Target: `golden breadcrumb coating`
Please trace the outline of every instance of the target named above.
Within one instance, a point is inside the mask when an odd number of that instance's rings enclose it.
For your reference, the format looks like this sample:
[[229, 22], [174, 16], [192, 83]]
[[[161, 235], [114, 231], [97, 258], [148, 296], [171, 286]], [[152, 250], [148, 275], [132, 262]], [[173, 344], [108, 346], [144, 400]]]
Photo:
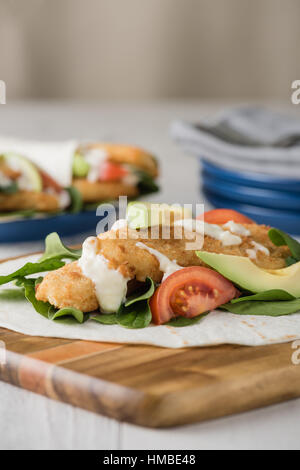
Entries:
[[7, 211], [30, 210], [34, 210], [46, 212], [59, 210], [59, 199], [57, 195], [52, 194], [43, 192], [25, 191], [19, 191], [12, 194], [8, 194], [0, 193], [0, 211]]
[[38, 285], [36, 292], [36, 297], [38, 300], [47, 301], [58, 308], [73, 307], [85, 312], [96, 310], [98, 307], [98, 302], [95, 293], [93, 282], [82, 274], [81, 269], [76, 262], [67, 264], [61, 268], [46, 275], [42, 283]]
[[137, 196], [139, 192], [137, 187], [119, 182], [91, 182], [86, 179], [75, 178], [72, 184], [81, 194], [84, 202], [95, 202], [103, 200], [109, 200], [116, 199], [120, 196], [124, 196], [133, 197]]

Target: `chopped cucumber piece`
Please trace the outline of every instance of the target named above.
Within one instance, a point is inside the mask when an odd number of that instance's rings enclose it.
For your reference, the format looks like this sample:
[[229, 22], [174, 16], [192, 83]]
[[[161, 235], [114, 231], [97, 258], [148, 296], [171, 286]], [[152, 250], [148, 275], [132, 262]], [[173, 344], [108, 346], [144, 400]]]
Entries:
[[74, 154], [73, 163], [73, 176], [80, 178], [83, 178], [87, 176], [90, 168], [89, 164], [81, 154], [77, 152], [77, 153]]

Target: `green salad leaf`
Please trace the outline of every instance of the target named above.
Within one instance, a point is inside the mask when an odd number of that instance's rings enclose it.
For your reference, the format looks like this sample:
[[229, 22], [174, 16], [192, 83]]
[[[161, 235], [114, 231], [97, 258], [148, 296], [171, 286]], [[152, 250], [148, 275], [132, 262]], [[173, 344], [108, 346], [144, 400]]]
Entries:
[[294, 296], [283, 290], [278, 289], [274, 289], [255, 294], [233, 299], [228, 303], [219, 307], [220, 309], [229, 311], [229, 312], [241, 315], [257, 315], [272, 316], [274, 317], [292, 314], [300, 311], [300, 299], [295, 298]]
[[138, 187], [140, 195], [144, 195], [152, 193], [159, 191], [159, 187], [154, 180], [153, 177], [146, 173], [142, 171], [137, 169], [135, 172], [139, 179]]
[[65, 189], [69, 192], [69, 194], [71, 201], [70, 207], [67, 210], [68, 213], [78, 213], [82, 210], [83, 206], [83, 202], [81, 193], [79, 192], [77, 188], [71, 186]]
[[287, 265], [290, 265], [300, 261], [300, 243], [296, 240], [284, 232], [278, 229], [272, 228], [271, 228], [268, 233], [270, 239], [273, 243], [274, 245], [279, 246], [288, 246], [292, 254], [292, 257], [287, 258]]
[[220, 309], [228, 311], [235, 314], [244, 315], [252, 315], [277, 317], [280, 316], [289, 315], [300, 311], [300, 299], [293, 299], [295, 300], [279, 301], [267, 301], [249, 300], [241, 302], [235, 303], [229, 303], [221, 306]]
[[237, 298], [231, 300], [231, 304], [234, 304], [247, 301], [285, 301], [294, 300], [295, 298], [294, 296], [283, 290], [277, 289], [273, 289], [275, 290], [270, 290], [255, 294]]
[[6, 194], [13, 194], [17, 192], [18, 190], [18, 186], [16, 182], [15, 181], [11, 181], [9, 185], [5, 186], [1, 186], [0, 188], [0, 192]]
[[30, 302], [37, 313], [48, 319], [48, 315], [49, 311], [53, 308], [51, 304], [47, 302], [40, 301], [36, 299], [35, 290], [36, 285], [38, 280], [34, 279], [19, 278], [17, 284], [18, 286], [22, 286], [24, 290], [24, 292], [26, 299]]
[[127, 299], [125, 303], [125, 307], [128, 307], [136, 302], [137, 302], [151, 298], [155, 291], [155, 284], [154, 282], [151, 278], [147, 277], [146, 280], [146, 291], [140, 294], [141, 293], [136, 293], [129, 297]]
[[102, 324], [111, 325], [118, 324], [118, 323], [115, 313], [110, 314], [98, 314], [90, 318], [93, 320]]
[[297, 260], [291, 256], [285, 259], [285, 261], [287, 266], [290, 266], [297, 263], [299, 261]]
[[51, 309], [48, 312], [48, 316], [49, 320], [55, 320], [60, 319], [63, 317], [72, 317], [69, 319], [72, 319], [81, 324], [85, 321], [85, 316], [83, 312], [82, 311], [75, 308], [70, 307], [66, 307], [59, 310]]
[[190, 326], [199, 323], [206, 315], [207, 317], [207, 313], [205, 313], [193, 318], [187, 318], [179, 316], [171, 320], [164, 325], [166, 325], [174, 327], [181, 327]]
[[24, 291], [23, 289], [7, 288], [9, 289], [1, 289], [0, 292], [0, 300], [9, 301], [24, 301], [25, 296]]
[[55, 257], [55, 259], [45, 259], [44, 261], [40, 261], [35, 263], [30, 262], [26, 263], [23, 267], [8, 275], [4, 275], [0, 276], [0, 285], [2, 285], [17, 279], [25, 277], [29, 275], [53, 270], [58, 269], [66, 264]]
[[41, 262], [53, 259], [68, 259], [75, 260], [80, 258], [82, 253], [81, 249], [76, 250], [66, 247], [62, 242], [59, 236], [56, 232], [52, 232], [46, 237], [45, 242], [45, 252], [39, 260]]
[[130, 304], [127, 308], [123, 304], [117, 312], [116, 317], [118, 324], [124, 327], [134, 329], [144, 328], [148, 326], [151, 322], [152, 316], [149, 304], [149, 300], [144, 300]]

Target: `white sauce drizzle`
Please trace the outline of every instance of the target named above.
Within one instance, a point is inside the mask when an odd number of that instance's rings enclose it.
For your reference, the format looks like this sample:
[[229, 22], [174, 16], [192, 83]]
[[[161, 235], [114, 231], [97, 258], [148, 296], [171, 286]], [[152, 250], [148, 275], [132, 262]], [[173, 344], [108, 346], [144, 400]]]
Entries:
[[92, 148], [84, 152], [84, 155], [87, 162], [90, 166], [90, 169], [87, 178], [88, 181], [93, 182], [93, 183], [98, 181], [101, 171], [101, 164], [106, 160], [108, 156], [106, 152], [102, 149]]
[[168, 257], [156, 250], [148, 246], [141, 242], [136, 242], [136, 246], [142, 249], [146, 250], [150, 253], [155, 256], [159, 263], [160, 269], [164, 274], [162, 281], [162, 282], [170, 275], [176, 271], [177, 271], [183, 268], [177, 264], [175, 260], [171, 261]]
[[250, 259], [256, 259], [257, 257], [257, 253], [260, 251], [267, 255], [268, 256], [270, 255], [270, 251], [264, 246], [254, 241], [251, 241], [251, 245], [255, 248], [251, 249], [247, 249], [246, 252]]
[[123, 228], [127, 228], [128, 224], [127, 220], [125, 219], [119, 219], [112, 225], [111, 230], [113, 231], [117, 231]]
[[251, 232], [242, 225], [240, 224], [238, 224], [233, 221], [228, 221], [227, 223], [223, 225], [223, 227], [229, 229], [232, 233], [243, 236], [250, 236], [251, 234]]
[[116, 312], [126, 297], [128, 278], [123, 277], [121, 273], [117, 270], [109, 268], [107, 259], [97, 252], [97, 245], [98, 241], [96, 237], [89, 237], [83, 244], [82, 255], [78, 262], [78, 264], [82, 270], [83, 274], [87, 277], [94, 283], [96, 295], [101, 309], [103, 312], [110, 313]]
[[199, 220], [191, 219], [184, 219], [175, 222], [173, 226], [182, 226], [185, 230], [198, 233], [204, 235], [204, 234], [210, 236], [210, 237], [220, 241], [225, 246], [239, 245], [242, 243], [242, 239], [238, 236], [233, 234], [228, 231], [224, 231], [222, 227], [218, 225], [213, 224], [209, 224], [205, 222]]

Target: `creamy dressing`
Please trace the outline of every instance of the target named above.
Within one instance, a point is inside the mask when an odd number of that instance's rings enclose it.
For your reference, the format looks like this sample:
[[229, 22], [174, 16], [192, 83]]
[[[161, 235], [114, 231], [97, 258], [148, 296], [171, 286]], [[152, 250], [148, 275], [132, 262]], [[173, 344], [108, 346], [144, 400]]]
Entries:
[[98, 182], [101, 171], [101, 164], [105, 161], [106, 161], [108, 156], [106, 152], [102, 149], [92, 148], [84, 152], [85, 159], [89, 165], [90, 167], [87, 178], [87, 180], [93, 183]]
[[112, 225], [111, 230], [113, 231], [117, 231], [123, 228], [127, 228], [128, 224], [127, 220], [125, 219], [119, 219]]
[[78, 262], [79, 265], [84, 275], [94, 283], [96, 294], [101, 310], [106, 313], [113, 313], [117, 311], [126, 297], [128, 278], [123, 277], [121, 273], [118, 270], [112, 269], [108, 266], [108, 260], [100, 254], [97, 251], [98, 241], [96, 237], [89, 237], [83, 244], [82, 255]]
[[173, 226], [181, 226], [185, 230], [198, 233], [202, 235], [207, 235], [217, 240], [221, 241], [222, 245], [225, 246], [239, 245], [242, 243], [242, 239], [238, 236], [233, 234], [226, 230], [224, 230], [221, 226], [213, 224], [209, 224], [200, 220], [190, 219], [184, 219], [175, 222]]
[[134, 172], [130, 166], [131, 165], [123, 165], [123, 166], [128, 172], [128, 174], [123, 177], [121, 181], [124, 184], [132, 186], [136, 186], [140, 181], [140, 177]]
[[238, 224], [233, 221], [228, 221], [227, 223], [223, 225], [223, 227], [229, 229], [232, 233], [243, 236], [250, 236], [251, 234], [251, 232], [242, 225], [240, 224]]
[[267, 255], [268, 256], [270, 255], [270, 251], [264, 246], [254, 241], [251, 241], [251, 245], [253, 246], [253, 249], [247, 249], [246, 252], [249, 258], [251, 259], [255, 259], [257, 258], [257, 254], [259, 251]]
[[159, 263], [160, 271], [162, 271], [164, 274], [162, 281], [163, 281], [170, 275], [176, 271], [177, 271], [183, 268], [177, 264], [175, 260], [173, 261], [172, 261], [166, 256], [157, 250], [154, 249], [148, 246], [141, 242], [136, 242], [136, 246], [142, 249], [146, 250], [150, 253], [155, 256]]
[[70, 204], [71, 202], [71, 198], [69, 193], [68, 192], [68, 191], [63, 190], [58, 194], [59, 202], [59, 208], [63, 209], [67, 208]]

